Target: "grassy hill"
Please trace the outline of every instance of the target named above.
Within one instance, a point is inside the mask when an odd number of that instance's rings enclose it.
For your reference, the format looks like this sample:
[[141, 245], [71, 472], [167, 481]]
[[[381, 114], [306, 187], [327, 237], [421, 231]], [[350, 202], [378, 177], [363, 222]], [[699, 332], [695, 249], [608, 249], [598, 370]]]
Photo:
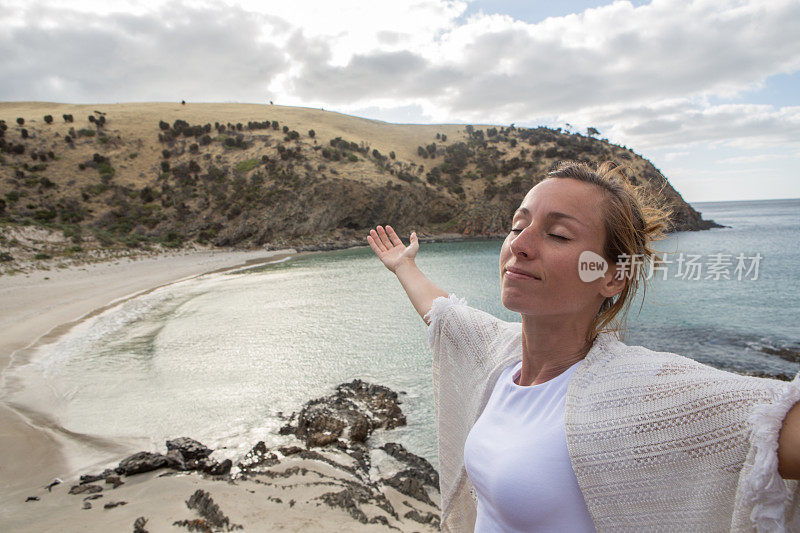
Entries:
[[370, 120], [317, 109], [245, 104], [179, 104], [165, 103], [84, 105], [31, 102], [0, 104], [0, 255], [6, 261], [85, 254], [98, 249], [123, 250], [199, 245], [331, 248], [363, 243], [369, 227], [389, 223], [403, 236], [415, 229], [421, 236], [453, 232], [468, 237], [504, 237], [510, 216], [527, 190], [561, 159], [597, 162], [611, 159], [629, 166], [633, 179], [653, 186], [675, 210], [674, 222], [676, 230], [696, 230], [716, 226], [687, 205], [656, 167], [633, 151], [602, 140], [546, 128], [529, 129], [483, 125], [402, 125]]

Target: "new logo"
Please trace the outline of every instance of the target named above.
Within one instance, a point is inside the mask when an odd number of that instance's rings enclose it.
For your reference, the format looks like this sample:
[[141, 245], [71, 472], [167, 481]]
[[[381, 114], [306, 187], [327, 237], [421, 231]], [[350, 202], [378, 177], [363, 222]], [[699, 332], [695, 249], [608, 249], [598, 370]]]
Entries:
[[583, 282], [591, 282], [604, 276], [608, 268], [608, 263], [603, 257], [591, 251], [583, 251], [579, 257], [579, 261], [578, 270], [580, 278]]

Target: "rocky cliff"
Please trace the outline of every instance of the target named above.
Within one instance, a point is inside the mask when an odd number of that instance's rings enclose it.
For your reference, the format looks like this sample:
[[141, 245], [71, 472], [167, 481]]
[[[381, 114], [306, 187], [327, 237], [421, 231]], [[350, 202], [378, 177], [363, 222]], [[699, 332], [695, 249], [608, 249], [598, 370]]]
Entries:
[[42, 254], [79, 253], [96, 248], [178, 247], [194, 242], [211, 246], [336, 247], [362, 243], [369, 227], [389, 223], [403, 236], [413, 229], [423, 236], [446, 233], [467, 237], [502, 237], [507, 234], [509, 218], [527, 191], [561, 160], [616, 161], [629, 166], [631, 179], [661, 192], [664, 202], [673, 208], [675, 230], [697, 230], [717, 226], [689, 206], [655, 166], [629, 149], [598, 139], [556, 129], [450, 125], [396, 125], [312, 109], [236, 104], [125, 104], [94, 106], [36, 103], [0, 103], [0, 222], [6, 230], [0, 240], [7, 261], [15, 246], [9, 227], [35, 225], [63, 233], [64, 241], [26, 252]]

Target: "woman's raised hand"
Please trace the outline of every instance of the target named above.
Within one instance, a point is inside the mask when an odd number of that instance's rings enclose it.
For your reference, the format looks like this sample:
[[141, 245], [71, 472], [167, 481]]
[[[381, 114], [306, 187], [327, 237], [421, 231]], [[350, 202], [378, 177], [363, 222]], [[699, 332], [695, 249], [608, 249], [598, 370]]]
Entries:
[[406, 262], [413, 262], [419, 248], [419, 243], [416, 233], [412, 232], [410, 236], [410, 243], [408, 247], [404, 245], [391, 226], [387, 225], [385, 231], [382, 226], [377, 226], [376, 229], [370, 230], [367, 240], [372, 249], [381, 261], [390, 271], [395, 272], [398, 266]]

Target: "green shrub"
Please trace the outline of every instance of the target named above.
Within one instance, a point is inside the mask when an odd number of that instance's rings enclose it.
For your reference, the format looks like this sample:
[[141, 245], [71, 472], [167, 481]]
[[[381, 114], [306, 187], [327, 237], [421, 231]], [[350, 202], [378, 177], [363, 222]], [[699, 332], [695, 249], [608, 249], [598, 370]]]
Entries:
[[34, 259], [39, 260], [45, 260], [50, 259], [53, 257], [49, 254], [44, 252], [39, 252], [34, 255]]
[[215, 238], [218, 232], [213, 228], [208, 228], [200, 231], [197, 238], [198, 243], [202, 244], [206, 244]]
[[162, 244], [167, 247], [174, 248], [180, 247], [183, 243], [183, 236], [176, 231], [171, 230], [163, 237]]
[[107, 144], [109, 140], [108, 136], [104, 135], [100, 135], [97, 140], [98, 142], [99, 143], [103, 145]]
[[81, 234], [82, 232], [81, 227], [76, 224], [64, 224], [61, 229], [63, 234], [65, 238], [71, 238]]
[[10, 262], [14, 260], [13, 255], [12, 257], [10, 253], [4, 252], [0, 252], [0, 262]]
[[57, 214], [54, 209], [37, 209], [34, 214], [34, 219], [44, 222], [49, 222], [56, 218]]
[[100, 183], [102, 184], [92, 184], [85, 186], [83, 190], [87, 194], [91, 196], [96, 196], [101, 194], [109, 189], [109, 185]]
[[110, 246], [114, 244], [114, 239], [112, 234], [105, 230], [96, 228], [92, 231], [95, 237], [101, 245], [106, 246]]
[[94, 130], [86, 128], [85, 129], [81, 129], [77, 131], [79, 137], [81, 136], [94, 137], [96, 134], [95, 130]]
[[254, 159], [249, 159], [242, 161], [237, 164], [235, 168], [237, 172], [242, 173], [248, 172], [254, 168], [258, 165], [258, 159], [252, 158]]
[[115, 173], [115, 169], [114, 169], [107, 160], [102, 162], [97, 165], [97, 169], [101, 177], [107, 176], [108, 178], [112, 177]]
[[147, 239], [142, 235], [134, 233], [136, 234], [126, 236], [123, 240], [123, 244], [129, 248], [136, 248], [140, 246], [142, 242]]
[[348, 154], [348, 161], [351, 162], [356, 162], [358, 161], [358, 157], [355, 155], [351, 153], [352, 154]]

